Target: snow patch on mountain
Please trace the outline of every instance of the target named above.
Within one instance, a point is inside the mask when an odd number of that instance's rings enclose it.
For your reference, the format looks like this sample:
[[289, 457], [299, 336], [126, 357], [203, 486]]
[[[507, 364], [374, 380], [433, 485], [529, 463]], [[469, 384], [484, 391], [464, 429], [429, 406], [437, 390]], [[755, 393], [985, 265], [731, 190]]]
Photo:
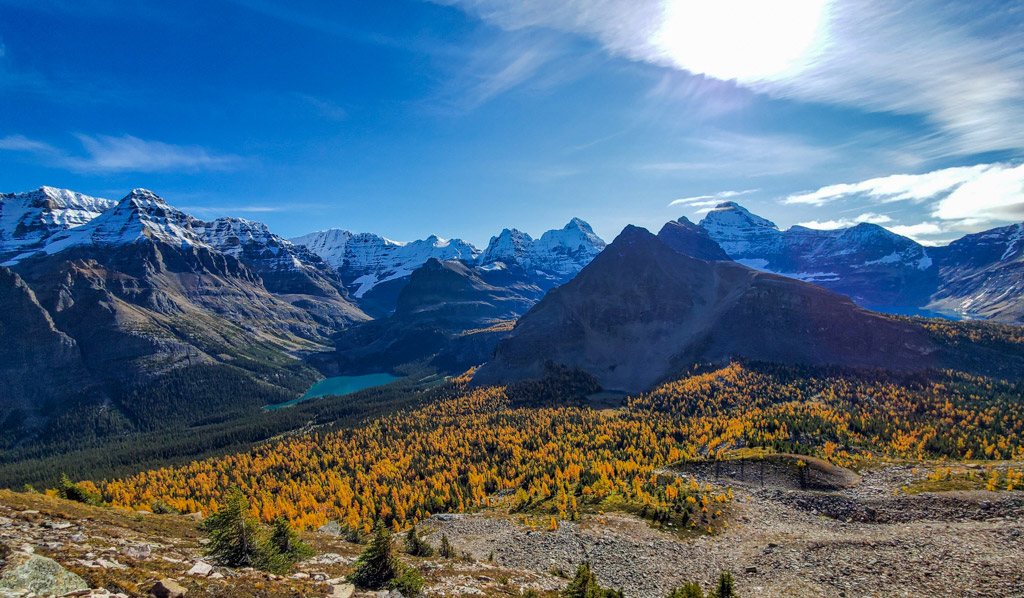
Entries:
[[42, 249], [47, 254], [54, 254], [70, 247], [92, 245], [125, 245], [152, 240], [158, 240], [164, 243], [185, 248], [196, 246], [208, 246], [195, 228], [203, 224], [193, 217], [170, 206], [160, 197], [147, 189], [135, 189], [115, 206], [83, 225], [52, 237]]
[[447, 261], [475, 262], [480, 252], [470, 243], [460, 239], [443, 239], [433, 234], [425, 239], [409, 242], [399, 242], [371, 233], [354, 233], [340, 228], [312, 233], [292, 239], [293, 243], [304, 246], [318, 255], [339, 272], [354, 290], [353, 294], [360, 298], [367, 292], [381, 283], [409, 276], [412, 272], [431, 258]]
[[479, 265], [483, 267], [493, 267], [496, 263], [516, 264], [542, 277], [558, 281], [562, 281], [575, 275], [605, 248], [605, 242], [595, 234], [589, 224], [578, 218], [574, 218], [561, 229], [547, 231], [538, 239], [534, 240], [526, 233], [513, 229], [504, 229], [498, 236], [492, 237], [487, 247], [478, 260]]
[[107, 210], [115, 206], [117, 202], [107, 199], [93, 197], [72, 191], [45, 186], [29, 192], [0, 194], [0, 258], [11, 257], [43, 246], [49, 238], [58, 233], [86, 224]]

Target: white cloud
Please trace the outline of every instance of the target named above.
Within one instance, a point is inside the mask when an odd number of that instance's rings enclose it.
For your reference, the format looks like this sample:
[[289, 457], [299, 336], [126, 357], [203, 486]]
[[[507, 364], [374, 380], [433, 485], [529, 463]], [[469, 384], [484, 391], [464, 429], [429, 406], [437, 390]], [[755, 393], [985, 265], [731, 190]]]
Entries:
[[1024, 39], [1018, 28], [1021, 16], [1015, 3], [984, 2], [952, 3], [941, 0], [845, 0], [841, 2], [799, 0], [783, 3], [743, 0], [700, 1], [696, 0], [435, 0], [461, 8], [507, 30], [552, 29], [592, 38], [611, 54], [660, 66], [723, 78], [737, 77], [740, 84], [773, 96], [844, 105], [866, 110], [923, 116], [941, 138], [929, 146], [935, 154], [966, 154], [1024, 147]]
[[71, 157], [66, 159], [66, 164], [74, 170], [91, 171], [134, 171], [138, 172], [220, 170], [236, 167], [241, 160], [238, 156], [218, 154], [199, 146], [173, 145], [158, 141], [147, 141], [128, 135], [117, 137], [102, 135], [95, 136], [77, 135], [89, 156], [84, 158]]
[[[806, 204], [820, 206], [842, 200], [859, 200], [874, 204], [907, 201], [921, 205], [924, 212], [941, 221], [957, 221], [961, 231], [966, 227], [973, 232], [978, 226], [992, 223], [1024, 220], [1024, 164], [993, 163], [943, 169], [917, 175], [899, 174], [860, 182], [827, 186], [812, 192], [790, 195], [782, 201], [787, 204]], [[930, 228], [923, 223], [912, 225], [922, 228], [911, 230], [915, 234], [924, 234]]]
[[747, 190], [735, 191], [731, 190], [718, 192], [710, 195], [704, 195], [677, 199], [670, 202], [667, 207], [679, 205], [702, 206], [707, 206], [717, 203], [722, 200], [750, 194], [759, 191], [759, 189], [749, 189]]
[[16, 151], [33, 154], [42, 157], [51, 165], [79, 172], [138, 172], [224, 170], [238, 167], [244, 160], [239, 156], [217, 153], [199, 146], [174, 145], [158, 141], [148, 141], [129, 135], [119, 137], [102, 135], [93, 136], [76, 135], [85, 150], [85, 155], [73, 155], [42, 141], [34, 140], [21, 135], [11, 135], [0, 139], [0, 150]]
[[910, 238], [924, 245], [933, 245], [938, 244], [938, 241], [926, 239], [926, 237], [942, 234], [950, 231], [943, 223], [929, 222], [921, 222], [921, 223], [910, 225], [897, 225], [885, 227], [893, 233]]
[[39, 154], [48, 153], [59, 153], [57, 149], [47, 143], [36, 140], [30, 139], [22, 135], [15, 134], [0, 138], [0, 150], [26, 152]]
[[832, 230], [851, 227], [862, 223], [879, 224], [879, 225], [893, 222], [892, 218], [884, 214], [868, 213], [864, 213], [852, 219], [844, 218], [823, 221], [815, 220], [797, 223], [798, 226], [803, 226], [809, 228], [823, 230]]
[[932, 215], [944, 220], [955, 220], [959, 219], [986, 222], [1006, 220], [1024, 221], [1024, 164], [1014, 167], [1005, 167], [991, 168], [979, 176], [966, 182], [936, 204]]
[[950, 191], [969, 181], [976, 179], [992, 169], [1001, 165], [983, 164], [978, 166], [948, 168], [917, 175], [900, 174], [866, 180], [858, 183], [829, 185], [812, 192], [790, 195], [783, 202], [789, 204], [804, 204], [819, 205], [854, 196], [862, 196], [878, 202], [913, 201], [920, 201], [932, 198], [941, 193]]

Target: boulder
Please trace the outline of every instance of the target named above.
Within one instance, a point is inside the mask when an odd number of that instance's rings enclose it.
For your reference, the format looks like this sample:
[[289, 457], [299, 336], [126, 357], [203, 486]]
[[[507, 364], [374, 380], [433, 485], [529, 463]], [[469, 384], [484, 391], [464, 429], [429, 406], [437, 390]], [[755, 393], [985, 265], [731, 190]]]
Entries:
[[150, 558], [153, 549], [147, 544], [131, 546], [123, 548], [123, 554], [127, 557], [137, 560]]
[[205, 562], [201, 561], [195, 564], [188, 572], [188, 575], [198, 576], [202, 577], [206, 577], [210, 575], [213, 571], [213, 566]]
[[331, 521], [317, 529], [317, 532], [323, 534], [338, 537], [342, 535], [343, 531], [339, 523], [335, 521]]
[[21, 590], [43, 595], [61, 595], [76, 591], [89, 589], [87, 583], [79, 576], [66, 570], [58, 563], [52, 559], [37, 555], [19, 552], [10, 554], [5, 565], [0, 571], [0, 589]]
[[331, 592], [328, 596], [328, 598], [351, 598], [355, 591], [355, 586], [350, 583], [344, 583], [340, 584], [331, 585]]
[[188, 590], [173, 580], [169, 579], [164, 579], [159, 581], [150, 589], [149, 594], [152, 598], [181, 598], [186, 595]]

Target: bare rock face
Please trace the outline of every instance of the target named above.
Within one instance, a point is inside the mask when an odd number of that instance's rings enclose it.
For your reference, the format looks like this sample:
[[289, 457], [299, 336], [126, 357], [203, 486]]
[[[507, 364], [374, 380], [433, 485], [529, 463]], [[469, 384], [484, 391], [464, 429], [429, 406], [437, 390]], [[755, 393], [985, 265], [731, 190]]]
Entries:
[[935, 345], [920, 327], [864, 310], [846, 297], [800, 281], [761, 272], [734, 263], [701, 261], [675, 252], [648, 231], [630, 226], [572, 281], [551, 291], [519, 321], [510, 337], [498, 343], [493, 360], [479, 370], [476, 382], [489, 383], [539, 377], [548, 362], [583, 368], [608, 389], [639, 392], [693, 364], [741, 358], [795, 364], [916, 369], [930, 366]]
[[39, 595], [60, 596], [74, 591], [88, 590], [88, 585], [81, 577], [68, 571], [55, 561], [38, 555], [21, 552], [9, 554], [6, 563], [0, 571], [0, 589], [32, 592]]
[[[81, 358], [78, 345], [74, 340], [56, 328], [50, 316], [40, 304], [33, 292], [18, 275], [0, 266], [0, 339], [0, 379], [4, 380], [3, 398], [0, 402], [0, 424], [12, 417], [20, 418], [24, 426], [31, 428], [38, 412], [46, 401], [52, 400], [68, 388], [86, 388], [90, 385]], [[48, 380], [51, 384], [38, 384], [41, 378]]]

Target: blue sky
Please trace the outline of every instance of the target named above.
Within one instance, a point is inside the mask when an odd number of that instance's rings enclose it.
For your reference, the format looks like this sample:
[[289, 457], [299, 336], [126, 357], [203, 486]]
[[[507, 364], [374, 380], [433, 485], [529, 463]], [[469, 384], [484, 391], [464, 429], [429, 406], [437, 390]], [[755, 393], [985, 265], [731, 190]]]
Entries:
[[0, 191], [16, 191], [51, 185], [116, 199], [134, 187], [148, 187], [199, 218], [232, 215], [264, 221], [286, 237], [332, 226], [379, 233], [402, 241], [428, 236], [461, 237], [481, 245], [506, 225], [537, 234], [580, 215], [609, 240], [628, 222], [654, 228], [683, 214], [695, 220], [715, 201], [731, 198], [784, 227], [799, 223], [826, 228], [872, 221], [931, 244], [1024, 218], [1024, 10], [1018, 2], [844, 1], [790, 0], [765, 13], [757, 1], [619, 0], [485, 0], [326, 2], [265, 0], [150, 2], [0, 0]]

